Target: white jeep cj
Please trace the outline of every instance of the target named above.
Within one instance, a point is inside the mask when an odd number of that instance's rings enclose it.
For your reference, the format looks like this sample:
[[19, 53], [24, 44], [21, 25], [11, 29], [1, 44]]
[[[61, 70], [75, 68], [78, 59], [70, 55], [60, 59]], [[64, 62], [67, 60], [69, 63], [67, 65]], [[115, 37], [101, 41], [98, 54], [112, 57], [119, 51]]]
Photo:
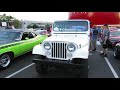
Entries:
[[90, 36], [90, 22], [87, 20], [79, 19], [81, 20], [71, 20], [59, 21], [55, 21], [52, 26], [52, 35], [45, 40], [40, 44], [35, 46], [32, 53], [33, 54], [37, 56], [33, 61], [35, 63], [36, 69], [37, 72], [40, 73], [47, 71], [50, 66], [59, 66], [63, 68], [63, 66], [65, 66], [73, 69], [79, 71], [83, 66], [86, 73], [87, 75], [88, 71], [88, 58], [89, 54]]

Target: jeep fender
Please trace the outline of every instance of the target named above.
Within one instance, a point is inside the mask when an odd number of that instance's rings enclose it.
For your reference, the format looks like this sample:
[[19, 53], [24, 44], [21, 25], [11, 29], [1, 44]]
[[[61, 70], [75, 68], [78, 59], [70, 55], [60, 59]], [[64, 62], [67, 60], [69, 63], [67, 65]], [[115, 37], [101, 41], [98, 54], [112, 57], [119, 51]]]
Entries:
[[77, 58], [88, 59], [89, 53], [89, 45], [87, 45], [83, 47], [76, 50], [73, 54], [73, 58]]
[[43, 47], [41, 45], [37, 45], [35, 46], [34, 47], [32, 53], [33, 54], [37, 54], [45, 56], [45, 53]]

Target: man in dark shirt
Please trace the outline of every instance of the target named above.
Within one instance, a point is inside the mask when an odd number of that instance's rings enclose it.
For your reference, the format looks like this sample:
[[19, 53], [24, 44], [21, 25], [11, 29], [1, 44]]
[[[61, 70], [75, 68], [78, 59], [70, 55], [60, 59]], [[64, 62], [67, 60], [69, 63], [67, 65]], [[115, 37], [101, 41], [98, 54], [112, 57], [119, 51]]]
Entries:
[[103, 29], [103, 52], [102, 50], [100, 55], [104, 55], [104, 57], [107, 57], [107, 51], [108, 45], [108, 41], [110, 34], [109, 28], [107, 24], [104, 24]]

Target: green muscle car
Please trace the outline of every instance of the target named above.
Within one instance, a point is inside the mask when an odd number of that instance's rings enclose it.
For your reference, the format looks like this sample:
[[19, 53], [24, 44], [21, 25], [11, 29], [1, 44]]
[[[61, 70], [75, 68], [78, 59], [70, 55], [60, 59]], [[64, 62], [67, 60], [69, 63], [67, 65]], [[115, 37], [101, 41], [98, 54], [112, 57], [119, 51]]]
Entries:
[[48, 37], [45, 35], [39, 35], [33, 31], [28, 30], [16, 29], [10, 29], [8, 30], [0, 30], [0, 69], [3, 68], [1, 69], [9, 67], [10, 65], [11, 60], [14, 59], [14, 58], [26, 53], [32, 51], [32, 50], [34, 46], [39, 44]]

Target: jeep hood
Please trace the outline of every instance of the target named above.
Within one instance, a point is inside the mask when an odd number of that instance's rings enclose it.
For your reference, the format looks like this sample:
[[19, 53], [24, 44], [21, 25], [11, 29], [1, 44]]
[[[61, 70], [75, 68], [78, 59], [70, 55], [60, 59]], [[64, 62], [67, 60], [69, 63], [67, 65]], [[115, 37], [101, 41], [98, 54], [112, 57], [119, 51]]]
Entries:
[[49, 42], [55, 41], [59, 41], [68, 42], [72, 42], [78, 44], [84, 43], [89, 41], [88, 35], [87, 34], [75, 35], [72, 34], [68, 35], [53, 35], [45, 40], [46, 41], [51, 41]]

